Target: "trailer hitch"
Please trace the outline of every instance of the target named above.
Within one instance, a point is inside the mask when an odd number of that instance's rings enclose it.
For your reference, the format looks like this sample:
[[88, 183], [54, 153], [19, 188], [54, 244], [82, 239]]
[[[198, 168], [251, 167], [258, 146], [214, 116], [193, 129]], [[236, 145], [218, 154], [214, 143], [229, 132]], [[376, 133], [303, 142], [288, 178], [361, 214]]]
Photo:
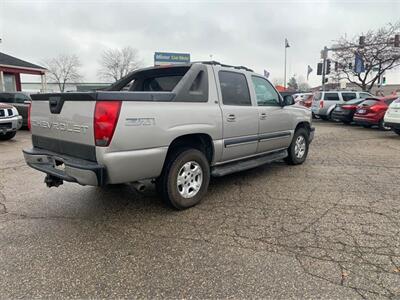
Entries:
[[45, 178], [44, 182], [46, 183], [47, 187], [51, 188], [52, 186], [57, 187], [63, 184], [63, 180], [59, 178], [48, 174]]

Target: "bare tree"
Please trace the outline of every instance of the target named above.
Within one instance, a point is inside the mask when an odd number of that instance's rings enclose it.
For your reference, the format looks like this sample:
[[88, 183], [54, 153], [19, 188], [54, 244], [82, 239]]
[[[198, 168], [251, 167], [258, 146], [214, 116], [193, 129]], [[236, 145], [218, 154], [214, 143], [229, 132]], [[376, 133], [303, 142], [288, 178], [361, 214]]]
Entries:
[[48, 69], [49, 78], [58, 84], [60, 91], [64, 92], [66, 84], [68, 83], [80, 81], [82, 77], [79, 71], [81, 64], [78, 56], [74, 55], [59, 55], [57, 57], [45, 60], [41, 63]]
[[100, 62], [101, 68], [98, 73], [102, 77], [106, 79], [111, 79], [115, 81], [120, 79], [125, 76], [132, 71], [142, 66], [142, 62], [139, 58], [137, 50], [130, 47], [125, 47], [121, 49], [108, 49], [103, 51]]
[[[335, 76], [339, 78], [343, 78], [349, 82], [355, 84], [365, 91], [370, 91], [385, 71], [393, 69], [400, 65], [400, 56], [399, 48], [394, 48], [393, 37], [400, 32], [400, 22], [393, 24], [389, 24], [376, 30], [371, 30], [364, 34], [365, 38], [365, 47], [359, 47], [359, 42], [358, 37], [351, 39], [346, 38], [346, 36], [341, 37], [336, 43], [335, 47], [344, 48], [346, 49], [334, 51], [333, 57], [338, 67]], [[355, 72], [354, 67], [355, 55], [356, 51], [364, 61], [365, 71], [359, 73]]]

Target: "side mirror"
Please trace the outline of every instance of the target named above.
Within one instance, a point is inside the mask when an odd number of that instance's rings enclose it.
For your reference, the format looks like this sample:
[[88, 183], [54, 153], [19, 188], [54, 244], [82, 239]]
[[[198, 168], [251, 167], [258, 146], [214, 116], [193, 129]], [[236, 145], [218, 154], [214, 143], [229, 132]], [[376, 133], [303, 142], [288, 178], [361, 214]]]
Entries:
[[283, 106], [287, 106], [292, 105], [295, 103], [294, 99], [292, 95], [287, 95], [283, 96]]

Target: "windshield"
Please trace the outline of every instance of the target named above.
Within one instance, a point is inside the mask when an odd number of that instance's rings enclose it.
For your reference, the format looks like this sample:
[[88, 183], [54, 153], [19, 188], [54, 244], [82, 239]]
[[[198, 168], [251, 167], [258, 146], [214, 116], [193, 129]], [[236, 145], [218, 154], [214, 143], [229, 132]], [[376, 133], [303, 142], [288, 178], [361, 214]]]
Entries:
[[0, 102], [7, 103], [14, 103], [15, 101], [15, 96], [17, 95], [10, 93], [0, 93]]

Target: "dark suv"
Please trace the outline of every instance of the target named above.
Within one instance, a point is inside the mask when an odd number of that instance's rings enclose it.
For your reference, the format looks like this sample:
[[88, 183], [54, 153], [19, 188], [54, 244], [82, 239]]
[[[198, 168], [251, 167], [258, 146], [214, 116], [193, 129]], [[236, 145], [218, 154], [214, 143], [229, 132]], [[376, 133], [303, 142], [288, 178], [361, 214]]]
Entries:
[[28, 114], [29, 106], [31, 102], [31, 100], [30, 96], [22, 92], [0, 92], [0, 103], [5, 103], [10, 104], [15, 107], [18, 111], [19, 115], [21, 115], [23, 119], [23, 122], [22, 126], [27, 127], [28, 125]]

